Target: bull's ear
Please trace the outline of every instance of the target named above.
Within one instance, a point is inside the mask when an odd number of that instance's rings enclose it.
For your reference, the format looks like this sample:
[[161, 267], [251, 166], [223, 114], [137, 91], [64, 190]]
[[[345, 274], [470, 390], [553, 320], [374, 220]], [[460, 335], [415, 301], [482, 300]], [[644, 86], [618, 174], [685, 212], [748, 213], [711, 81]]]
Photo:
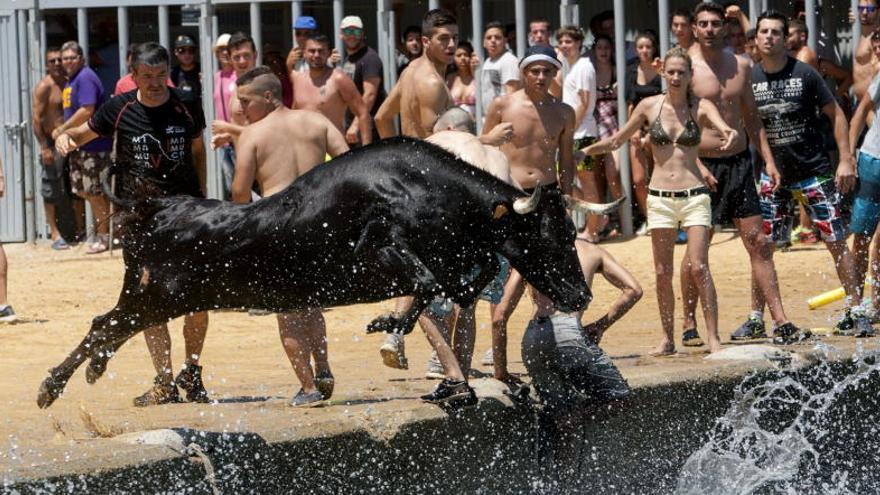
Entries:
[[504, 203], [500, 203], [495, 206], [493, 216], [493, 220], [498, 220], [505, 216], [509, 211], [508, 207]]

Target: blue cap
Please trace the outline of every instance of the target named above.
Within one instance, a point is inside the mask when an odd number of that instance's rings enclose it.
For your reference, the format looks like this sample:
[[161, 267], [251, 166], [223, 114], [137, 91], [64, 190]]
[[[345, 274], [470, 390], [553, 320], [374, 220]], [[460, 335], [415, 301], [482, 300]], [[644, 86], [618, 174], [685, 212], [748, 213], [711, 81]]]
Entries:
[[294, 26], [294, 29], [315, 30], [318, 28], [316, 20], [310, 16], [301, 16], [296, 19]]

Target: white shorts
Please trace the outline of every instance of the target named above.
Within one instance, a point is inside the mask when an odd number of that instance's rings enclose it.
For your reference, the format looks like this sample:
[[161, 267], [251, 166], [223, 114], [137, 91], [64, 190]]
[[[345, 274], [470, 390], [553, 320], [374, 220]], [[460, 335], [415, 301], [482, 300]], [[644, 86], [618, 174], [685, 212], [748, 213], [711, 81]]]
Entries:
[[711, 216], [711, 200], [709, 194], [704, 193], [686, 197], [660, 197], [649, 193], [647, 200], [647, 222], [648, 230], [661, 229], [672, 229], [685, 228], [693, 226], [705, 226], [711, 228], [712, 223]]

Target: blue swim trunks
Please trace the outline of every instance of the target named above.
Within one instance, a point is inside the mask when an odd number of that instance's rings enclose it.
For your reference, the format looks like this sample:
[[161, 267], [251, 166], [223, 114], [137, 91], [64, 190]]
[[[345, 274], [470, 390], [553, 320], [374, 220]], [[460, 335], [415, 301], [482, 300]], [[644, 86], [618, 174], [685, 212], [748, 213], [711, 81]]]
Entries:
[[[495, 278], [483, 289], [478, 297], [493, 304], [499, 304], [502, 298], [504, 287], [510, 272], [510, 265], [508, 260], [502, 256], [495, 253], [499, 263], [499, 271]], [[435, 315], [442, 318], [449, 315], [453, 309], [453, 304], [451, 300], [437, 297], [429, 306], [426, 310]], [[470, 275], [470, 280], [474, 280], [479, 274], [479, 269], [476, 267]]]
[[859, 187], [853, 205], [853, 210], [850, 225], [850, 231], [857, 234], [872, 235], [877, 227], [880, 216], [880, 158], [860, 151], [858, 165]]

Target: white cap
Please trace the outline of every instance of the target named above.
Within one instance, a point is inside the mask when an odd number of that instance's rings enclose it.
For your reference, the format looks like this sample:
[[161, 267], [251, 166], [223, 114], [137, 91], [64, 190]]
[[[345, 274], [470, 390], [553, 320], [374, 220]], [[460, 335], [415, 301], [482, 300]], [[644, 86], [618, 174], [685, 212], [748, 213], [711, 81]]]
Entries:
[[231, 37], [231, 35], [227, 33], [224, 33], [219, 36], [214, 46], [214, 49], [228, 46], [228, 43]]
[[340, 30], [341, 29], [352, 27], [356, 28], [363, 29], [363, 22], [359, 16], [347, 16], [342, 19], [340, 26]]

